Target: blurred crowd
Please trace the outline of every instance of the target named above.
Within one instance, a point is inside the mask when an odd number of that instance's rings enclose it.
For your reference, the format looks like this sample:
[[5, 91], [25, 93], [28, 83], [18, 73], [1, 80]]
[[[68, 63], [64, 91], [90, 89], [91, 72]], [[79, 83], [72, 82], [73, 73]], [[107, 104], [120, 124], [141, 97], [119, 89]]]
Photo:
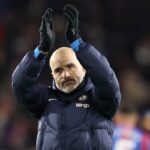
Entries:
[[[122, 101], [121, 106], [114, 119], [115, 132], [114, 133], [113, 140], [114, 150], [137, 150], [136, 147], [140, 150], [150, 150], [150, 146], [146, 149], [146, 145], [150, 144], [149, 135], [150, 137], [150, 8], [150, 0], [117, 0], [113, 1], [109, 0], [71, 0], [73, 1], [65, 0], [43, 0], [45, 1], [39, 0], [1, 0], [0, 3], [0, 80], [0, 150], [35, 150], [35, 144], [38, 120], [31, 117], [16, 101], [11, 88], [11, 75], [16, 66], [24, 55], [29, 50], [34, 50], [38, 44], [39, 40], [39, 28], [42, 14], [43, 14], [47, 7], [53, 8], [54, 12], [53, 18], [56, 35], [56, 41], [55, 48], [68, 45], [65, 39], [65, 30], [66, 22], [62, 15], [62, 10], [65, 4], [70, 3], [74, 4], [80, 10], [80, 34], [86, 42], [91, 43], [107, 57], [119, 80], [122, 94]], [[48, 86], [51, 82], [50, 70], [48, 64], [45, 67], [39, 80]]]

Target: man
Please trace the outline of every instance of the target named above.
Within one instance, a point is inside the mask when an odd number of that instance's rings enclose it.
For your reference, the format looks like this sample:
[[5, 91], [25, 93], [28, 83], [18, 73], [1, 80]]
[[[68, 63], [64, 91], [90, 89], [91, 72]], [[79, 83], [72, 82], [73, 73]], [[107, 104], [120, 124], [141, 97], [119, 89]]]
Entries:
[[69, 43], [70, 47], [62, 47], [56, 50], [52, 55], [50, 59], [50, 66], [52, 71], [52, 75], [54, 79], [52, 87], [47, 87], [37, 82], [41, 71], [45, 63], [45, 58], [49, 51], [52, 51], [55, 41], [55, 35], [52, 22], [52, 10], [49, 8], [43, 16], [40, 29], [40, 42], [38, 46], [35, 50], [27, 53], [15, 70], [12, 76], [12, 86], [15, 94], [19, 102], [33, 115], [39, 119], [38, 133], [36, 147], [37, 145], [37, 150], [112, 150], [112, 135], [113, 131], [112, 122], [112, 118], [118, 108], [120, 101], [120, 94], [119, 85], [116, 77], [106, 58], [92, 46], [84, 42], [80, 36], [78, 26], [79, 26], [78, 11], [73, 5], [66, 5], [64, 8], [64, 14], [63, 14], [67, 21], [66, 34], [66, 38]]
[[140, 129], [137, 125], [139, 121], [142, 122], [139, 119], [139, 113], [138, 111], [131, 102], [126, 103], [128, 104], [121, 105], [124, 107], [121, 107], [114, 118], [115, 126], [113, 137], [113, 150], [150, 150], [150, 136], [145, 132]]

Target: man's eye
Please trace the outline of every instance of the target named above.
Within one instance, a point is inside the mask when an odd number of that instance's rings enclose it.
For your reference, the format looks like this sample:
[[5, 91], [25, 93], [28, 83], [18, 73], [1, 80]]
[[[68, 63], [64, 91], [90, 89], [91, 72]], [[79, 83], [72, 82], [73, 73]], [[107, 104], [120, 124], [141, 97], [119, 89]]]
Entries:
[[63, 70], [61, 68], [57, 68], [56, 70], [55, 68], [55, 73], [59, 73]]
[[74, 65], [72, 64], [68, 64], [67, 67], [68, 68], [70, 69], [74, 67]]

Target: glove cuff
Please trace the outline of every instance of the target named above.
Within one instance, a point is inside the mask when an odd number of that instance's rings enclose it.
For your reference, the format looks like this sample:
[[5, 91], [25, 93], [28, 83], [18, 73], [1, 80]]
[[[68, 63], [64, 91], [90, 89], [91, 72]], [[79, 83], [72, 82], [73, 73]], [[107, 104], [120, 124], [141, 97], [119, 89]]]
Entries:
[[78, 52], [79, 51], [79, 47], [81, 43], [82, 39], [80, 38], [75, 40], [70, 44], [70, 47], [76, 52]]
[[43, 59], [44, 58], [48, 55], [48, 52], [44, 52], [40, 50], [39, 50], [38, 46], [34, 51], [33, 55], [34, 57], [35, 58], [39, 60]]

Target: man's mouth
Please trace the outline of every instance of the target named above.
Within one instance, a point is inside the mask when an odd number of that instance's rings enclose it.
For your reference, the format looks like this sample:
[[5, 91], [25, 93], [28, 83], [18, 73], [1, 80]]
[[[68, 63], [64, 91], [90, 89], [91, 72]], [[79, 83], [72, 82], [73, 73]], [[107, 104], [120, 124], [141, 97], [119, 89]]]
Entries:
[[75, 80], [71, 79], [72, 80], [67, 80], [62, 83], [63, 86], [66, 86], [70, 84], [74, 84], [75, 82]]

